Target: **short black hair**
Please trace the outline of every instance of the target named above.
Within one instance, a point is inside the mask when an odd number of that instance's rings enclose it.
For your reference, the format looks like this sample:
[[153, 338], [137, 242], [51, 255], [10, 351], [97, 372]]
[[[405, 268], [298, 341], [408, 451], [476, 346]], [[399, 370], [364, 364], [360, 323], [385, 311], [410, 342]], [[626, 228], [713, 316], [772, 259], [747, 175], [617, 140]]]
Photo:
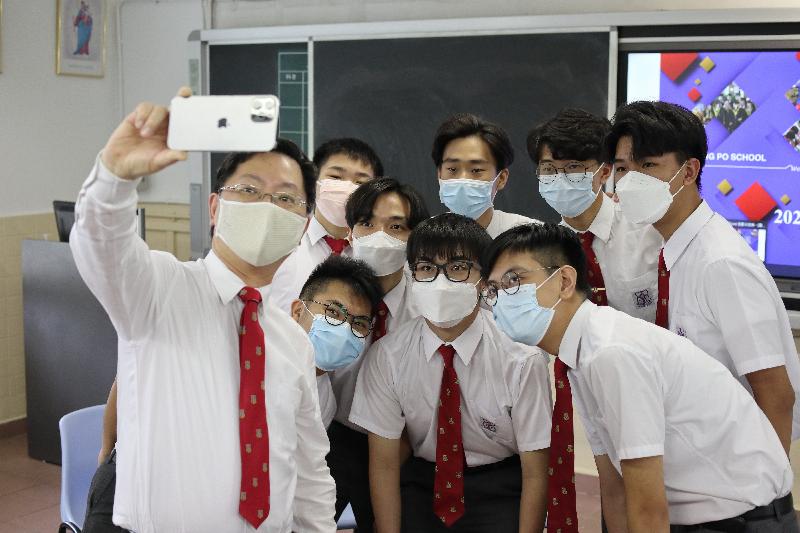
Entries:
[[565, 108], [553, 117], [537, 126], [529, 132], [526, 142], [527, 151], [534, 164], [538, 166], [544, 146], [548, 147], [555, 160], [575, 160], [579, 161], [594, 160], [605, 163], [605, 155], [603, 143], [611, 125], [608, 119], [577, 108]]
[[331, 255], [315, 267], [303, 286], [299, 296], [300, 300], [312, 300], [333, 281], [338, 281], [346, 285], [358, 296], [368, 301], [370, 305], [370, 317], [373, 317], [383, 296], [382, 290], [379, 281], [374, 272], [366, 263], [360, 260], [340, 255]]
[[553, 271], [561, 266], [568, 265], [573, 267], [577, 271], [576, 289], [587, 297], [592, 290], [588, 282], [586, 259], [582, 246], [575, 232], [559, 224], [545, 223], [543, 224], [526, 224], [514, 227], [500, 234], [485, 251], [482, 262], [482, 274], [484, 279], [488, 279], [490, 273], [501, 254], [505, 252], [526, 252], [531, 254], [543, 267], [547, 267]]
[[[268, 152], [278, 153], [286, 156], [293, 160], [299, 165], [302, 175], [307, 204], [307, 212], [310, 213], [313, 209], [316, 190], [317, 171], [313, 163], [295, 143], [287, 139], [278, 138], [275, 147]], [[217, 170], [215, 181], [214, 192], [218, 192], [235, 172], [239, 166], [262, 152], [231, 152], [226, 155]]]
[[349, 158], [367, 165], [372, 169], [373, 177], [383, 176], [384, 172], [384, 167], [379, 157], [373, 148], [368, 144], [360, 139], [352, 138], [336, 138], [327, 141], [319, 146], [316, 150], [313, 157], [313, 161], [318, 170], [322, 168], [329, 158], [335, 155], [343, 155]]
[[507, 133], [499, 126], [470, 113], [460, 113], [452, 116], [443, 122], [436, 131], [432, 149], [432, 158], [437, 168], [441, 166], [445, 149], [448, 144], [454, 140], [474, 136], [478, 136], [488, 145], [497, 165], [496, 170], [507, 169], [514, 161], [514, 150]]
[[422, 222], [411, 232], [407, 245], [407, 262], [412, 264], [419, 260], [428, 259], [432, 260], [438, 257], [448, 260], [458, 257], [462, 257], [480, 264], [482, 252], [491, 244], [491, 238], [483, 227], [478, 224], [475, 220], [465, 216], [449, 212], [428, 219]]
[[353, 228], [355, 224], [371, 218], [374, 205], [383, 194], [396, 193], [405, 199], [409, 205], [408, 227], [412, 230], [422, 221], [430, 217], [424, 198], [420, 193], [409, 184], [402, 184], [395, 179], [385, 177], [372, 180], [359, 186], [349, 197], [345, 208], [346, 218], [348, 227]]
[[617, 144], [622, 137], [628, 136], [632, 138], [632, 157], [636, 160], [673, 152], [678, 154], [679, 162], [683, 163], [691, 157], [700, 160], [700, 170], [696, 182], [699, 190], [700, 186], [700, 175], [704, 166], [708, 149], [706, 132], [702, 122], [697, 116], [685, 107], [672, 103], [653, 101], [637, 101], [622, 106], [617, 110], [612, 120], [611, 129], [604, 142], [607, 161], [614, 161]]

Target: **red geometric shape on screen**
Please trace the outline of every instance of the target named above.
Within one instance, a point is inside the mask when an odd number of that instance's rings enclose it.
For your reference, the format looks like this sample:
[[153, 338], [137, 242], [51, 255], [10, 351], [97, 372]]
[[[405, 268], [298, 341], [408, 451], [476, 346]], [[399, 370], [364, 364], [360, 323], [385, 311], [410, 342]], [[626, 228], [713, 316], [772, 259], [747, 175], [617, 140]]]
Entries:
[[661, 70], [670, 80], [674, 81], [695, 61], [698, 56], [697, 52], [691, 52], [687, 53], [661, 53], [660, 62], [660, 66]]
[[735, 203], [750, 221], [760, 221], [772, 211], [778, 204], [761, 185], [756, 181], [734, 201]]
[[697, 102], [701, 97], [702, 95], [699, 90], [695, 87], [691, 87], [693, 88], [688, 92], [688, 96], [693, 102]]
[[797, 52], [796, 53], [796, 59], [800, 61], [800, 51], [799, 51]]

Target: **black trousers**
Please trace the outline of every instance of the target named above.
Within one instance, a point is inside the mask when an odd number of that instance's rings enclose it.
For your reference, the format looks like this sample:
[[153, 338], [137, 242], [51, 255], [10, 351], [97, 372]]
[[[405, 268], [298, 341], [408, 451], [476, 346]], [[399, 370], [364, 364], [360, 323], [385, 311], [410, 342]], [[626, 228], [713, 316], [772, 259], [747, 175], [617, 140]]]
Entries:
[[446, 527], [433, 512], [434, 463], [414, 457], [409, 459], [401, 469], [401, 532], [409, 533], [518, 533], [520, 500], [522, 487], [522, 476], [519, 456], [515, 455], [497, 463], [466, 469], [464, 479], [465, 514], [450, 527]]
[[92, 480], [88, 496], [86, 515], [82, 533], [125, 533], [128, 531], [113, 524], [112, 519], [115, 492], [116, 472], [115, 451], [112, 452], [108, 460], [99, 466]]
[[374, 516], [371, 504], [369, 482], [369, 455], [368, 436], [352, 429], [334, 420], [327, 431], [330, 443], [330, 451], [327, 457], [327, 462], [336, 485], [335, 517], [337, 521], [349, 502], [351, 504], [357, 525], [357, 533], [373, 533]]

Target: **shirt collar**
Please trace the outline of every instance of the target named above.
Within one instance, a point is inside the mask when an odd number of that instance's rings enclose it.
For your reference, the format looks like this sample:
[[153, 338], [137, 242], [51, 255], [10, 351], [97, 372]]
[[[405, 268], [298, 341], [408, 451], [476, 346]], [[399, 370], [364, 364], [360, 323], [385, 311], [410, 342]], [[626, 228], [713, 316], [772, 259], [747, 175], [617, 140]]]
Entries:
[[443, 343], [441, 339], [431, 330], [426, 320], [423, 331], [423, 348], [425, 352], [426, 359], [429, 363], [432, 358], [442, 344], [449, 344], [454, 347], [458, 356], [466, 366], [469, 364], [479, 344], [484, 332], [484, 314], [480, 309], [472, 324], [457, 338], [449, 343]]
[[[586, 231], [593, 234], [604, 242], [609, 240], [613, 223], [615, 207], [614, 202], [603, 191], [599, 191], [602, 196], [601, 206], [594, 219]], [[584, 233], [576, 229], [571, 226], [562, 219], [562, 224], [578, 233]]]
[[326, 236], [328, 235], [328, 233], [317, 219], [316, 216], [311, 216], [308, 226], [306, 230], [306, 234], [310, 240], [310, 245], [315, 245]]
[[663, 248], [665, 264], [669, 271], [680, 257], [694, 238], [713, 216], [715, 214], [706, 201], [702, 201], [692, 214], [680, 225], [665, 244]]
[[[216, 290], [223, 304], [229, 304], [231, 301], [246, 284], [224, 264], [212, 249], [204, 259], [204, 263], [210, 279]], [[263, 303], [267, 301], [270, 293], [271, 285], [266, 285], [257, 289], [261, 294]]]
[[390, 316], [396, 317], [400, 310], [406, 295], [406, 290], [410, 285], [410, 283], [405, 272], [403, 272], [403, 275], [397, 285], [384, 295], [383, 300], [388, 309]]
[[573, 316], [565, 332], [559, 347], [558, 358], [569, 367], [576, 370], [578, 363], [578, 351], [585, 324], [596, 305], [586, 299], [579, 307]]

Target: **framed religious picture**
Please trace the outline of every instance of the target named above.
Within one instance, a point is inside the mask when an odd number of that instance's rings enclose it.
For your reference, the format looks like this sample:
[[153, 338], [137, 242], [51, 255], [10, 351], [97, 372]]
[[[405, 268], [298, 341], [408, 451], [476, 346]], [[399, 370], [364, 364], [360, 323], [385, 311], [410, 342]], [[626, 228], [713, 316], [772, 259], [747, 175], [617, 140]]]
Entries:
[[56, 56], [56, 73], [62, 75], [69, 75], [99, 77], [103, 77], [105, 66], [107, 21], [106, 4], [105, 0], [57, 0], [57, 33]]

